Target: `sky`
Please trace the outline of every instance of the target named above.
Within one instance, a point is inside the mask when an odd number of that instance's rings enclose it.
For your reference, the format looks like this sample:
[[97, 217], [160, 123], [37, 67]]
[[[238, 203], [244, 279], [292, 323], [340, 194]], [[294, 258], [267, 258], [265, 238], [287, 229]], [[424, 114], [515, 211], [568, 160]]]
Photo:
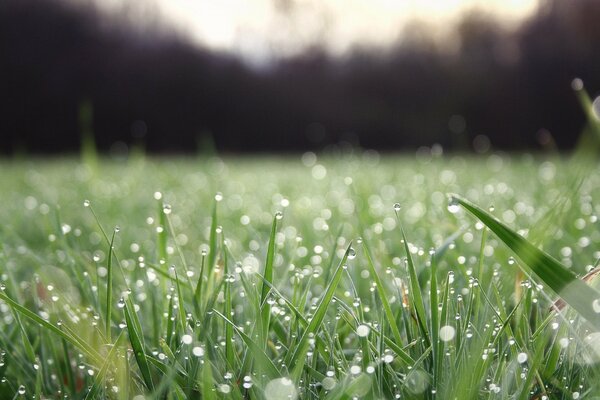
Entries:
[[131, 1], [147, 4], [154, 2], [151, 6], [172, 23], [178, 30], [187, 34], [199, 43], [212, 49], [230, 51], [255, 61], [269, 59], [275, 56], [294, 55], [315, 44], [323, 46], [335, 54], [341, 54], [356, 45], [383, 47], [401, 38], [410, 28], [409, 22], [417, 20], [434, 35], [444, 36], [462, 13], [475, 9], [494, 14], [507, 24], [515, 24], [535, 11], [540, 0], [98, 0], [115, 4]]

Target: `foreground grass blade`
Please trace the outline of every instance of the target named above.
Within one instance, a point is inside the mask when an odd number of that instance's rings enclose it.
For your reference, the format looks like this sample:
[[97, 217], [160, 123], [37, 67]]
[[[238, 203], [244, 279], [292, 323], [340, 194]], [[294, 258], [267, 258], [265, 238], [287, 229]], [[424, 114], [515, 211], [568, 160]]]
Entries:
[[112, 347], [97, 375], [92, 385], [85, 398], [86, 400], [90, 399], [95, 399], [97, 395], [102, 388], [104, 384], [104, 380], [109, 368], [113, 365], [113, 360], [116, 354], [121, 340], [124, 335], [122, 330], [116, 341]]
[[35, 322], [42, 327], [58, 335], [74, 346], [80, 349], [96, 363], [100, 364], [103, 359], [93, 348], [80, 338], [74, 337], [64, 332], [58, 327], [42, 318], [38, 315], [26, 308], [22, 306], [7, 296], [4, 292], [0, 291], [0, 299], [7, 303], [16, 311], [27, 318]]
[[295, 351], [291, 357], [290, 362], [286, 363], [292, 368], [292, 379], [297, 382], [299, 379], [304, 366], [305, 358], [309, 348], [309, 337], [315, 335], [325, 316], [329, 305], [333, 297], [339, 283], [341, 279], [345, 264], [352, 249], [350, 243], [335, 272], [331, 281], [326, 288], [325, 291], [309, 324], [298, 343]]
[[419, 328], [425, 342], [426, 347], [430, 346], [430, 341], [429, 334], [426, 323], [427, 319], [420, 287], [414, 263], [410, 251], [404, 230], [402, 226], [400, 226], [406, 254], [407, 256], [407, 264], [410, 280], [410, 288], [412, 300]]
[[148, 362], [145, 355], [144, 348], [144, 341], [140, 325], [136, 315], [134, 306], [129, 297], [125, 301], [124, 312], [130, 341], [134, 354], [137, 363], [143, 378], [145, 384], [150, 391], [154, 391], [154, 387]]
[[215, 200], [213, 207], [211, 222], [209, 241], [208, 264], [208, 272], [209, 278], [216, 263], [217, 255], [217, 228], [218, 224], [217, 219], [217, 207], [218, 201]]
[[575, 274], [551, 256], [537, 248], [520, 235], [504, 224], [497, 220], [490, 214], [472, 203], [454, 194], [450, 201], [459, 204], [479, 219], [522, 260], [525, 265], [543, 282], [557, 294], [570, 306], [597, 328], [600, 328], [600, 314], [596, 313], [593, 307], [593, 301], [600, 298], [600, 293], [577, 278]]
[[397, 322], [394, 314], [390, 306], [389, 301], [382, 282], [374, 266], [366, 241], [363, 241], [363, 249], [364, 249], [370, 273], [374, 280], [376, 284], [376, 289], [382, 303], [386, 317], [390, 324], [390, 328], [398, 346], [402, 346], [403, 340], [399, 330]]
[[111, 330], [112, 308], [112, 297], [113, 275], [113, 269], [112, 265], [113, 251], [114, 241], [117, 230], [118, 229], [114, 229], [112, 235], [109, 246], [107, 264], [107, 273], [106, 306], [106, 310], [105, 333], [107, 340], [107, 342], [111, 343]]
[[268, 337], [271, 309], [270, 305], [267, 301], [267, 297], [270, 291], [268, 284], [272, 284], [273, 280], [273, 265], [275, 250], [275, 239], [277, 228], [277, 221], [280, 217], [278, 213], [273, 219], [269, 242], [267, 252], [263, 277], [265, 281], [262, 285], [260, 302], [261, 312], [261, 343], [265, 349], [266, 348]]
[[228, 324], [232, 326], [240, 336], [243, 342], [248, 346], [248, 350], [253, 357], [256, 362], [259, 363], [264, 370], [270, 378], [274, 378], [280, 375], [280, 374], [277, 368], [270, 359], [265, 353], [260, 346], [253, 341], [250, 337], [241, 330], [231, 321], [218, 311], [213, 309], [213, 312], [224, 320]]

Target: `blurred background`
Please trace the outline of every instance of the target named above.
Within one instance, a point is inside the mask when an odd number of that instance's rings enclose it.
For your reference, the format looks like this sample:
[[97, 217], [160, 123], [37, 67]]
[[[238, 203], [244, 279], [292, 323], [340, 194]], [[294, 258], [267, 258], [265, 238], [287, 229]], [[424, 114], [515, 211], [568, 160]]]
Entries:
[[289, 152], [357, 146], [386, 151], [410, 151], [426, 146], [452, 151], [571, 149], [585, 125], [586, 117], [572, 89], [574, 77], [580, 78], [594, 100], [600, 89], [600, 1], [594, 0], [463, 0], [101, 0], [1, 0], [0, 13], [0, 155], [77, 152], [84, 142], [93, 140], [100, 151], [123, 155], [138, 147], [151, 153], [242, 152]]

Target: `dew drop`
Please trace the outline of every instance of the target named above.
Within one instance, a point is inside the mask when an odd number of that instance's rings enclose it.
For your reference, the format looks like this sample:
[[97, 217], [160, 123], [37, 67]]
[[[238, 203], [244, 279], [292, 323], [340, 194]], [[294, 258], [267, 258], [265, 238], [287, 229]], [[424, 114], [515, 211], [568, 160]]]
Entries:
[[124, 308], [125, 304], [125, 302], [123, 298], [121, 298], [117, 304], [117, 307], [121, 309]]
[[458, 199], [456, 197], [452, 196], [449, 198], [448, 207], [447, 207], [449, 212], [454, 214], [458, 212], [460, 208]]
[[86, 199], [85, 201], [84, 199], [83, 206], [85, 207], [89, 207], [91, 205], [90, 201]]
[[525, 363], [527, 361], [528, 357], [528, 355], [526, 353], [522, 352], [517, 355], [517, 361], [521, 364]]
[[356, 330], [356, 334], [360, 337], [366, 337], [369, 335], [370, 329], [368, 325], [362, 324], [358, 326]]
[[282, 212], [279, 211], [275, 213], [275, 217], [277, 220], [281, 220], [283, 217], [283, 216]]
[[354, 259], [356, 257], [356, 253], [354, 249], [352, 248], [350, 248], [348, 252], [348, 259]]
[[218, 387], [219, 391], [224, 394], [227, 394], [231, 392], [231, 386], [227, 384], [220, 384]]
[[171, 214], [172, 210], [172, 209], [171, 205], [167, 204], [164, 204], [163, 207], [163, 212], [166, 216], [167, 215]]
[[197, 357], [201, 357], [203, 356], [205, 352], [203, 348], [199, 346], [197, 346], [192, 349], [192, 354]]
[[182, 336], [182, 343], [188, 345], [192, 343], [193, 339], [191, 335], [187, 334]]
[[219, 202], [223, 200], [223, 196], [221, 192], [217, 192], [215, 195], [215, 201]]
[[350, 373], [354, 375], [359, 375], [362, 370], [360, 366], [358, 365], [352, 365], [350, 368]]
[[401, 210], [401, 208], [402, 208], [400, 203], [395, 203], [393, 206], [394, 210], [397, 212]]
[[444, 325], [446, 326], [441, 327], [439, 333], [440, 340], [444, 341], [445, 342], [451, 341], [455, 336], [456, 331], [454, 327], [449, 325]]
[[288, 378], [283, 377], [272, 380], [267, 383], [264, 393], [267, 400], [296, 400], [298, 397], [297, 389], [294, 385], [293, 381]]
[[23, 395], [26, 393], [26, 390], [24, 386], [22, 385], [20, 385], [18, 389], [18, 394]]
[[600, 313], [600, 299], [595, 299], [592, 303], [592, 307], [594, 312], [599, 313]]
[[335, 387], [337, 382], [336, 381], [334, 378], [330, 377], [325, 377], [322, 382], [321, 384], [322, 384], [323, 389], [327, 390], [331, 390]]

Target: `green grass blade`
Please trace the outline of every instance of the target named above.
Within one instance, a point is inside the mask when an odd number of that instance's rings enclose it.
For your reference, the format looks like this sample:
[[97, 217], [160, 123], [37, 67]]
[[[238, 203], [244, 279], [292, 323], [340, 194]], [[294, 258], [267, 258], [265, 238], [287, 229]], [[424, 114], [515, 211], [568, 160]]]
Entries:
[[122, 330], [107, 356], [103, 364], [95, 378], [93, 383], [85, 398], [87, 400], [95, 399], [97, 395], [104, 385], [104, 379], [107, 373], [109, 368], [113, 365], [113, 359], [117, 352], [118, 347], [121, 340], [124, 336], [124, 332]]
[[217, 207], [218, 201], [215, 200], [213, 207], [212, 214], [211, 224], [209, 238], [208, 266], [208, 275], [210, 275], [216, 263], [217, 255], [217, 228], [218, 224], [217, 217]]
[[404, 230], [401, 225], [401, 231], [405, 250], [407, 257], [407, 265], [409, 273], [411, 297], [419, 328], [425, 342], [426, 347], [430, 347], [431, 342], [429, 336], [426, 323], [427, 319], [418, 278], [416, 273], [416, 269], [412, 258]]
[[105, 335], [108, 342], [111, 342], [111, 333], [112, 311], [112, 300], [113, 272], [112, 263], [114, 244], [115, 235], [118, 230], [114, 229], [112, 235], [109, 246], [107, 264], [107, 275], [106, 302]]
[[278, 213], [273, 219], [266, 256], [265, 267], [263, 275], [265, 282], [262, 283], [260, 302], [261, 312], [261, 325], [260, 329], [261, 337], [261, 343], [265, 349], [266, 348], [268, 337], [270, 320], [271, 308], [267, 301], [267, 297], [270, 291], [270, 287], [266, 283], [272, 284], [273, 280], [273, 265], [275, 253], [275, 239], [277, 228], [277, 221], [280, 217]]
[[216, 395], [213, 389], [214, 385], [214, 381], [212, 371], [212, 366], [209, 360], [206, 360], [203, 366], [202, 373], [202, 400], [216, 400]]
[[397, 321], [389, 303], [388, 296], [385, 292], [384, 286], [376, 270], [369, 250], [365, 240], [363, 242], [363, 248], [365, 253], [370, 274], [373, 278], [375, 282], [378, 295], [383, 306], [384, 311], [394, 338], [399, 346], [402, 346], [403, 340], [399, 330]]
[[89, 345], [79, 338], [71, 336], [63, 331], [58, 327], [42, 318], [28, 309], [22, 306], [10, 298], [0, 291], [0, 298], [23, 316], [33, 321], [42, 327], [56, 334], [74, 346], [80, 349], [95, 362], [99, 364], [102, 360], [102, 357]]
[[350, 243], [335, 272], [331, 281], [329, 282], [313, 316], [309, 324], [298, 343], [294, 352], [290, 360], [287, 364], [292, 368], [292, 379], [296, 382], [298, 381], [304, 366], [304, 360], [309, 348], [309, 337], [315, 335], [325, 316], [329, 305], [333, 297], [339, 283], [341, 279], [345, 264], [349, 254], [352, 249]]
[[183, 294], [178, 276], [175, 266], [172, 266], [175, 276], [176, 287], [178, 299], [178, 307], [177, 307], [179, 315], [179, 324], [181, 331], [182, 336], [186, 330], [186, 323], [187, 319], [185, 310], [184, 305], [184, 301]]
[[479, 219], [523, 261], [535, 275], [583, 317], [596, 327], [600, 329], [600, 315], [595, 312], [592, 304], [595, 299], [600, 299], [600, 293], [576, 277], [574, 273], [548, 254], [539, 249], [509, 227], [497, 220], [490, 214], [472, 203], [458, 196], [454, 195], [451, 200], [459, 204]]
[[[433, 388], [437, 388], [441, 370], [441, 347], [439, 342], [440, 316], [438, 310], [438, 296], [437, 289], [438, 291], [437, 274], [437, 261], [434, 253], [431, 258], [430, 299], [430, 311], [431, 315], [430, 324], [431, 329], [430, 330], [432, 345], [432, 360], [434, 368], [433, 377]], [[443, 299], [445, 304], [447, 299]]]
[[164, 205], [162, 201], [162, 195], [159, 191], [160, 197], [155, 192], [155, 199], [157, 196], [158, 214], [157, 239], [157, 249], [158, 263], [162, 262], [166, 263], [168, 258], [167, 247], [167, 224], [166, 215], [164, 211]]
[[154, 390], [154, 385], [152, 380], [150, 368], [145, 354], [144, 341], [140, 325], [136, 315], [134, 306], [129, 297], [125, 301], [124, 311], [129, 338], [134, 354], [137, 363], [146, 386], [150, 391]]
[[215, 314], [222, 318], [227, 324], [231, 325], [241, 338], [242, 340], [248, 348], [248, 350], [253, 357], [256, 362], [261, 365], [261, 366], [265, 372], [271, 379], [279, 376], [280, 374], [277, 368], [259, 345], [255, 342], [246, 334], [241, 330], [231, 321], [217, 310], [213, 310]]

